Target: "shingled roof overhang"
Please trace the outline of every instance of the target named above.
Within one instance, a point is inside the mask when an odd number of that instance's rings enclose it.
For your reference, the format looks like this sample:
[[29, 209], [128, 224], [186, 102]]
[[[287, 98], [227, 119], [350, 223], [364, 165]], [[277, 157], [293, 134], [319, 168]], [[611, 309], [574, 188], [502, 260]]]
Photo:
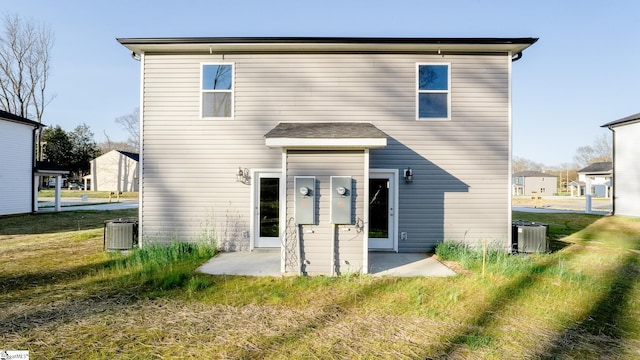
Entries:
[[626, 125], [637, 122], [640, 122], [640, 113], [637, 113], [632, 115], [616, 120], [603, 125], [600, 127], [605, 127], [610, 129], [617, 126]]
[[530, 37], [522, 38], [404, 38], [382, 37], [178, 37], [174, 38], [116, 38], [120, 43], [136, 54], [151, 53], [208, 53], [212, 54], [229, 53], [303, 53], [307, 52], [370, 53], [487, 53], [509, 53], [516, 55], [535, 43], [539, 39]]
[[280, 123], [274, 128], [264, 135], [266, 146], [274, 148], [301, 149], [325, 149], [329, 148], [334, 149], [358, 149], [381, 148], [387, 146], [387, 135], [372, 124], [368, 123], [355, 123], [351, 122], [337, 123], [327, 122], [329, 123]]
[[8, 121], [27, 125], [31, 126], [35, 128], [45, 127], [45, 125], [14, 114], [8, 112], [3, 110], [0, 110], [0, 118], [5, 120]]

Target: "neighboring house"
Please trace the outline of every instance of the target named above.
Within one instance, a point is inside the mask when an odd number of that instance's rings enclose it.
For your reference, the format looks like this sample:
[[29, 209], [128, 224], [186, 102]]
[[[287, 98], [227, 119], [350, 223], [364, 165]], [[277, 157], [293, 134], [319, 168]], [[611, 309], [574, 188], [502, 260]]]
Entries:
[[368, 251], [429, 252], [441, 241], [461, 242], [476, 246], [484, 240], [510, 250], [511, 104], [512, 64], [537, 38], [207, 38], [118, 38], [141, 63], [141, 198], [140, 221], [141, 243], [195, 242], [215, 238], [221, 250], [280, 249], [282, 272], [308, 274], [334, 274], [369, 271]]
[[640, 160], [640, 148], [637, 143], [640, 138], [640, 113], [639, 113], [608, 123], [602, 126], [610, 129], [613, 134], [613, 213], [615, 214], [640, 217]]
[[[85, 178], [85, 189], [90, 185], [89, 188], [94, 191], [121, 191], [125, 192], [138, 191], [139, 155], [140, 154], [117, 150], [112, 150], [91, 161], [91, 174]], [[91, 184], [87, 184], [87, 178]]]
[[36, 139], [37, 130], [41, 127], [40, 123], [0, 110], [0, 159], [0, 215], [30, 213], [37, 210], [37, 204], [34, 198], [34, 188], [37, 188], [37, 178], [34, 178]]
[[[37, 192], [41, 176], [54, 176], [58, 184], [61, 183], [61, 176], [70, 173], [56, 165], [42, 162], [36, 162], [36, 143], [37, 133], [44, 125], [14, 114], [0, 110], [0, 155], [0, 183], [0, 216], [7, 215], [38, 212]], [[60, 189], [57, 185], [55, 195], [56, 210], [60, 210]]]
[[613, 166], [613, 162], [596, 162], [582, 169], [578, 170], [578, 181], [574, 181], [570, 183], [571, 193], [572, 196], [584, 196], [588, 194], [598, 197], [610, 198], [611, 194]]
[[512, 195], [531, 195], [535, 193], [539, 196], [557, 195], [558, 191], [558, 178], [557, 176], [541, 172], [533, 171], [523, 171], [512, 174]]

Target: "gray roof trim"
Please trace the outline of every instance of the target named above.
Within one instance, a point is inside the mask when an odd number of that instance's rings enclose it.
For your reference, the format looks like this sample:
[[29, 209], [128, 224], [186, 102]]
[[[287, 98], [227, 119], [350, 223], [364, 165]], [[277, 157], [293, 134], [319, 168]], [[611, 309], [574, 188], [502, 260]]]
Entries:
[[28, 125], [34, 127], [42, 127], [46, 126], [42, 124], [14, 114], [8, 112], [3, 110], [0, 110], [0, 119], [4, 119], [4, 120], [23, 124]]
[[380, 130], [371, 123], [335, 122], [330, 122], [326, 123], [280, 123], [265, 135], [265, 145], [271, 147], [295, 148], [378, 148], [387, 146], [387, 134]]
[[41, 176], [51, 176], [66, 175], [70, 173], [67, 167], [54, 163], [37, 161], [34, 169], [34, 173]]
[[139, 161], [139, 155], [138, 153], [134, 153], [121, 150], [116, 150], [116, 151], [125, 156], [132, 159], [132, 160]]
[[546, 177], [548, 178], [553, 177], [557, 178], [558, 176], [552, 174], [535, 171], [523, 171], [512, 174], [512, 177]]
[[625, 125], [636, 122], [640, 122], [640, 113], [636, 113], [636, 114], [631, 115], [602, 125], [601, 127], [605, 127], [610, 128], [615, 127], [621, 125]]
[[601, 174], [609, 174], [612, 172], [613, 168], [613, 162], [597, 162], [591, 164], [584, 168], [577, 171], [578, 173]]
[[520, 38], [408, 38], [386, 37], [173, 37], [169, 38], [117, 38], [116, 40], [135, 53], [156, 52], [209, 52], [213, 53], [230, 52], [355, 52], [420, 52], [431, 51], [484, 53], [507, 52], [518, 53], [535, 43], [539, 39], [530, 37]]

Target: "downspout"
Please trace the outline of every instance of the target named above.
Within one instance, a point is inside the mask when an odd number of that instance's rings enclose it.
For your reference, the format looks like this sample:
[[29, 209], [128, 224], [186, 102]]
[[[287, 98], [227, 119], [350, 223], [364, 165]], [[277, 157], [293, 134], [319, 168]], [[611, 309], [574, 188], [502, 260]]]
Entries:
[[615, 198], [616, 188], [615, 181], [616, 183], [615, 168], [615, 153], [616, 145], [615, 147], [616, 139], [615, 132], [611, 126], [606, 126], [612, 133], [612, 166], [611, 189], [610, 195], [611, 199], [611, 205], [610, 214], [615, 216]]
[[518, 52], [515, 56], [513, 56], [511, 60], [513, 61], [511, 62], [515, 62], [519, 60], [523, 57], [522, 52]]
[[[36, 151], [32, 150], [32, 165], [31, 188], [31, 200], [32, 213], [36, 213], [37, 208], [36, 207], [37, 198], [36, 191], [37, 191], [36, 186], [35, 174], [36, 170]], [[36, 142], [36, 138], [38, 130], [37, 127], [33, 129], [32, 144], [31, 148], [35, 150]]]
[[[144, 96], [144, 88], [145, 84], [144, 79], [144, 64], [141, 60], [145, 53], [138, 54], [132, 51], [130, 56], [135, 60], [140, 62], [140, 90], [139, 99], [140, 103], [139, 110], [140, 108], [139, 123], [139, 149], [138, 172], [137, 176], [138, 180], [138, 203], [139, 205], [137, 234], [138, 236], [138, 247], [142, 248], [144, 244], [145, 240], [143, 236], [143, 230], [144, 226], [143, 219], [143, 173], [142, 166], [144, 157], [143, 150], [142, 152], [143, 142], [144, 102], [143, 100]], [[92, 188], [94, 188], [94, 184], [92, 184]]]

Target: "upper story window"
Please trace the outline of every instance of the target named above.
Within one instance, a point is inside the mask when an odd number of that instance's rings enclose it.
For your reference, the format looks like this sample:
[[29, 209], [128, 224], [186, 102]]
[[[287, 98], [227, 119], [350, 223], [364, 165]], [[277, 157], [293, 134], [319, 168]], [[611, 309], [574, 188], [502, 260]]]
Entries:
[[202, 110], [200, 115], [204, 118], [229, 118], [233, 116], [233, 88], [234, 84], [233, 73], [233, 64], [202, 64], [201, 83], [201, 104]]
[[425, 63], [417, 65], [417, 119], [450, 119], [451, 110], [450, 75], [450, 63], [434, 63], [432, 64]]

